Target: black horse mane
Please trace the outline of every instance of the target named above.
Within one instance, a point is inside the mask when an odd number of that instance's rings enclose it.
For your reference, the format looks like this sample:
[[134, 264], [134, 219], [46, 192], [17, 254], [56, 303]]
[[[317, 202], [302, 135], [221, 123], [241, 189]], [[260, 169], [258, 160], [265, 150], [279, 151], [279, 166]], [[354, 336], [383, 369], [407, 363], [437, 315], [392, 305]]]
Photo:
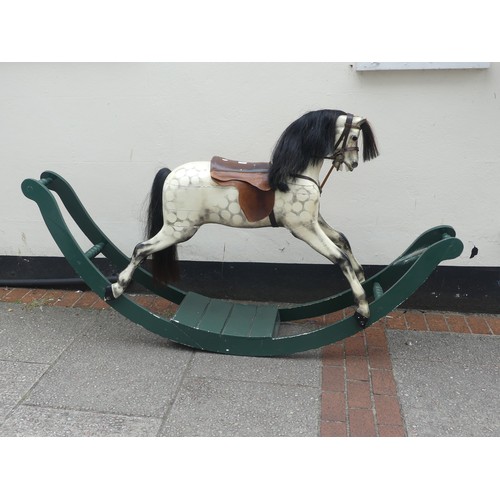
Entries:
[[[348, 113], [338, 110], [320, 110], [307, 113], [289, 125], [279, 139], [273, 151], [271, 159], [271, 166], [269, 174], [269, 182], [271, 189], [285, 192], [289, 190], [287, 183], [289, 178], [302, 173], [311, 162], [315, 164], [321, 163], [325, 157], [332, 154], [335, 144], [335, 126], [338, 117]], [[363, 137], [363, 160], [367, 161], [378, 156], [378, 151], [373, 133], [369, 124], [366, 120], [360, 126]]]

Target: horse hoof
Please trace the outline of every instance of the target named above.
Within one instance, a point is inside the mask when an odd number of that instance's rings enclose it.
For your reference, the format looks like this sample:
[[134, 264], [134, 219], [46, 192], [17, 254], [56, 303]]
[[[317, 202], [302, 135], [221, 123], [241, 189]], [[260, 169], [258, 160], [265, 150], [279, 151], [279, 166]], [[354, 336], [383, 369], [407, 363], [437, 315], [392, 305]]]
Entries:
[[105, 289], [104, 300], [105, 301], [107, 302], [115, 299], [112, 289], [112, 285], [108, 285]]
[[354, 317], [358, 323], [363, 329], [365, 328], [367, 323], [368, 323], [369, 318], [366, 317], [362, 315], [358, 312], [355, 312]]

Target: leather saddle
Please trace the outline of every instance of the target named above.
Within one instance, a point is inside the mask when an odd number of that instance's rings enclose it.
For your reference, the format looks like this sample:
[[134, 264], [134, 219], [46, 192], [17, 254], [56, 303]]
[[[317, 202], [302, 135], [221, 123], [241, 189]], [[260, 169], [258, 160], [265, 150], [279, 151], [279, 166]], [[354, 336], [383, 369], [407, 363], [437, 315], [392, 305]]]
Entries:
[[210, 171], [212, 179], [219, 185], [237, 187], [239, 195], [239, 203], [248, 221], [253, 222], [259, 221], [271, 215], [274, 204], [275, 198], [275, 192], [270, 188], [268, 180], [268, 175], [270, 164], [262, 162], [258, 163], [243, 162], [226, 159], [215, 155], [211, 160]]

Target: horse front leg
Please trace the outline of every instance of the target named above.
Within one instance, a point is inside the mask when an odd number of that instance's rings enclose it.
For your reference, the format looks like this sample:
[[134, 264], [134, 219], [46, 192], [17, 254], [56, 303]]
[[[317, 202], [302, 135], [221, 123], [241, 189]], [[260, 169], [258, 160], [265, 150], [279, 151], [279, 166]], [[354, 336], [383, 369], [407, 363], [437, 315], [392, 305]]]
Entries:
[[365, 276], [363, 268], [354, 256], [349, 242], [343, 233], [337, 231], [327, 224], [320, 214], [318, 221], [319, 224], [324, 233], [331, 239], [333, 243], [337, 246], [346, 254], [357, 277], [360, 282], [361, 283], [365, 281]]
[[355, 317], [361, 327], [365, 327], [370, 315], [369, 307], [365, 292], [358, 279], [354, 271], [349, 258], [346, 253], [339, 248], [325, 233], [318, 222], [299, 227], [289, 228], [294, 236], [304, 241], [312, 248], [332, 262], [339, 265], [351, 288], [356, 306]]

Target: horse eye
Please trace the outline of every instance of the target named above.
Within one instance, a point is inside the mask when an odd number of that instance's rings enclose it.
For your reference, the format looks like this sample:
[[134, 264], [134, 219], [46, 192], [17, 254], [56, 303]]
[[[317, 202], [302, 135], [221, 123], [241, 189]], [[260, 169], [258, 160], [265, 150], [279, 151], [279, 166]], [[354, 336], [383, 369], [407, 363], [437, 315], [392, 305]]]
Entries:
[[359, 140], [358, 139], [358, 137], [356, 136], [352, 136], [352, 140], [355, 141]]

